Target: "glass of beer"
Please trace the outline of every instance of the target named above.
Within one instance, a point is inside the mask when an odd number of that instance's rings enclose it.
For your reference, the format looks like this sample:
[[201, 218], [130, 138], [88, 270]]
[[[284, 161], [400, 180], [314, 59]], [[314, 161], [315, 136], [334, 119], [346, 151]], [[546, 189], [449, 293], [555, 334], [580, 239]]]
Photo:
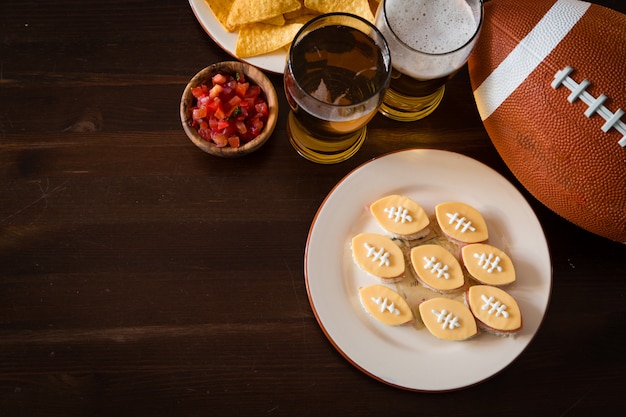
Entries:
[[379, 111], [391, 119], [402, 121], [414, 121], [426, 117], [436, 109], [443, 97], [446, 83], [467, 61], [478, 39], [483, 19], [482, 0], [382, 0], [376, 14], [376, 25], [384, 35], [391, 51], [393, 66], [390, 84]]
[[345, 161], [357, 152], [366, 138], [366, 125], [377, 112], [389, 83], [391, 71], [391, 60], [387, 43], [378, 29], [365, 19], [346, 13], [330, 13], [316, 17], [303, 26], [296, 35], [289, 50], [284, 76], [285, 92], [291, 109], [287, 123], [287, 132], [292, 145], [300, 155], [313, 162], [329, 164]]

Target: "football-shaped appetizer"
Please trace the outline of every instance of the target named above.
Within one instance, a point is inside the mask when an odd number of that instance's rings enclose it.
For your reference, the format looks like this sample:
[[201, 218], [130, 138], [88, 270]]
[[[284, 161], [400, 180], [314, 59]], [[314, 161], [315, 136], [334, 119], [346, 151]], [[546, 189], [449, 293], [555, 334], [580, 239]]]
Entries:
[[456, 341], [466, 340], [473, 337], [478, 334], [478, 328], [474, 316], [466, 305], [461, 301], [440, 297], [430, 299], [419, 304], [419, 312], [426, 328], [435, 336], [441, 339]]
[[403, 324], [413, 320], [413, 313], [405, 299], [398, 293], [390, 288], [380, 284], [376, 284], [359, 288], [359, 294], [362, 305], [372, 317], [385, 324], [392, 326]]
[[354, 261], [363, 271], [385, 283], [391, 283], [399, 281], [404, 277], [405, 271], [405, 262], [403, 253], [399, 246], [394, 243], [392, 239], [386, 236], [373, 233], [361, 233], [352, 238], [351, 246]]
[[489, 136], [506, 164], [524, 187], [551, 210], [575, 224], [593, 233], [626, 244], [626, 116], [626, 15], [601, 6], [575, 0], [538, 0], [530, 2], [515, 0], [495, 0], [485, 3], [485, 18], [480, 39], [468, 63], [471, 82], [479, 112]]
[[426, 287], [436, 292], [443, 293], [451, 292], [460, 289], [465, 283], [463, 271], [460, 264], [452, 253], [443, 247], [435, 244], [425, 244], [416, 246], [412, 248], [410, 254], [411, 264], [418, 280]]

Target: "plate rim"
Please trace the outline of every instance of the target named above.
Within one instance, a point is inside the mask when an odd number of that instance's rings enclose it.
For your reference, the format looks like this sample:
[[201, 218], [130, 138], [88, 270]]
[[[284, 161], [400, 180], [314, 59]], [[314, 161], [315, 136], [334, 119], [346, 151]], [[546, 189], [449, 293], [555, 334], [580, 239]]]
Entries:
[[[442, 392], [455, 391], [477, 385], [495, 376], [511, 365], [530, 345], [535, 338], [545, 320], [552, 296], [553, 280], [553, 267], [550, 250], [544, 229], [531, 206], [521, 192], [504, 176], [487, 165], [471, 157], [456, 152], [445, 150], [412, 148], [393, 151], [371, 159], [353, 169], [338, 181], [326, 195], [315, 213], [308, 232], [304, 254], [304, 275], [308, 299], [315, 317], [324, 334], [336, 350], [350, 363], [365, 374], [388, 385], [405, 390], [419, 392]], [[547, 279], [547, 290], [545, 302], [541, 316], [533, 332], [529, 336], [524, 346], [501, 367], [488, 375], [468, 384], [460, 384], [443, 388], [432, 389], [391, 381], [360, 364], [346, 352], [339, 342], [333, 338], [323, 321], [313, 298], [309, 268], [311, 245], [315, 230], [321, 215], [329, 201], [345, 183], [371, 164], [382, 159], [390, 158], [407, 153], [430, 154], [436, 154], [446, 158], [459, 158], [464, 159], [466, 163], [476, 164], [486, 171], [494, 173], [499, 181], [503, 181], [512, 192], [525, 203], [526, 208], [535, 220], [541, 236], [541, 242], [546, 251], [545, 256]], [[498, 337], [489, 335], [488, 337]]]

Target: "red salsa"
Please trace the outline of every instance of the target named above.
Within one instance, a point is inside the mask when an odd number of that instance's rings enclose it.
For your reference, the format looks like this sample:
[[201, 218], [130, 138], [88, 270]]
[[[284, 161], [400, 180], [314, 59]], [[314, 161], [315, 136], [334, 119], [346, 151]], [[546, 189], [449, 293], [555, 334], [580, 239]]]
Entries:
[[252, 140], [260, 134], [267, 120], [269, 112], [264, 94], [259, 86], [246, 81], [244, 74], [235, 72], [235, 75], [218, 73], [212, 77], [210, 85], [205, 84], [192, 88], [191, 92], [195, 98], [195, 106], [191, 108], [192, 114], [191, 126], [196, 128], [201, 137], [219, 147], [238, 147]]

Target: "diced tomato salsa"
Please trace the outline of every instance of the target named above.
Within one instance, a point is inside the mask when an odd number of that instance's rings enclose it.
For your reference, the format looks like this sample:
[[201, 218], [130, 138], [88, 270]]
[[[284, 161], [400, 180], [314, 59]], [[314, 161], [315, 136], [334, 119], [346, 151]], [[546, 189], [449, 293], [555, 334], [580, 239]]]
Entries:
[[190, 90], [196, 99], [192, 110], [192, 120], [189, 124], [198, 130], [199, 135], [204, 139], [213, 143], [219, 147], [238, 147], [252, 140], [260, 134], [267, 121], [269, 111], [264, 94], [259, 86], [246, 81], [244, 74], [238, 73], [233, 75], [218, 73], [212, 77], [211, 85], [203, 84]]

